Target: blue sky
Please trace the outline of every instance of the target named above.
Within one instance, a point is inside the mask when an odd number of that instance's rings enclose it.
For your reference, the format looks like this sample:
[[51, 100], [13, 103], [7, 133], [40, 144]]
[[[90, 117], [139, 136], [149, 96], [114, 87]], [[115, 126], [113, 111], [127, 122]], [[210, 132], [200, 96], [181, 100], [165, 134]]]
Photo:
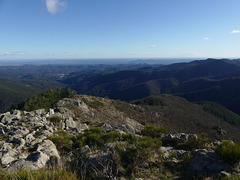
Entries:
[[180, 58], [215, 57], [240, 57], [240, 0], [0, 0], [0, 59], [39, 59], [58, 58], [62, 59], [103, 58], [155, 58], [176, 57]]

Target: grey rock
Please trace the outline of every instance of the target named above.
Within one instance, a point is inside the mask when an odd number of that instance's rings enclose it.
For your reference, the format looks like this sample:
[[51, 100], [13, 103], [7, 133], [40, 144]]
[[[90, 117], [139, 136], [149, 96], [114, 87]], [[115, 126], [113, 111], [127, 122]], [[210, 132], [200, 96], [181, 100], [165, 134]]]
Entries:
[[123, 124], [123, 125], [116, 127], [116, 129], [121, 130], [127, 133], [134, 134], [135, 134], [135, 130], [131, 125], [127, 124]]
[[66, 129], [70, 128], [71, 129], [75, 129], [77, 127], [75, 122], [72, 117], [69, 117], [66, 121]]
[[29, 134], [25, 137], [25, 141], [28, 146], [32, 143], [31, 142], [35, 140], [35, 138], [31, 132], [30, 134]]
[[2, 159], [1, 157], [1, 162], [4, 166], [5, 165], [9, 164], [14, 161], [18, 153], [18, 151], [12, 149], [10, 150], [9, 150], [3, 154]]
[[174, 154], [177, 158], [181, 158], [188, 153], [187, 151], [183, 150], [179, 150], [175, 149], [172, 147], [162, 147], [164, 146], [160, 147], [160, 149], [162, 153], [162, 155], [164, 159], [168, 159], [170, 156]]
[[60, 156], [56, 147], [54, 143], [50, 140], [44, 140], [43, 142], [38, 144], [37, 147], [36, 151], [37, 149], [37, 151], [41, 151], [43, 152], [50, 157], [54, 156], [55, 157], [59, 159], [60, 159]]
[[4, 152], [2, 151], [8, 151], [13, 149], [13, 146], [12, 148], [13, 144], [12, 143], [8, 143], [4, 142], [5, 143], [1, 144], [0, 149], [0, 151]]
[[218, 175], [220, 172], [225, 170], [229, 168], [229, 165], [227, 164], [214, 152], [208, 151], [203, 149], [201, 150], [195, 150], [193, 153], [193, 157], [188, 166], [185, 172], [188, 177], [197, 177], [204, 176], [202, 177], [214, 176]]
[[160, 149], [162, 153], [163, 158], [167, 159], [168, 157], [169, 159], [170, 154], [173, 149], [173, 147], [162, 147], [164, 146], [160, 147]]
[[89, 108], [88, 107], [83, 101], [78, 100], [77, 99], [76, 104], [78, 107], [80, 109], [85, 112], [89, 112]]
[[109, 124], [104, 124], [101, 128], [103, 131], [108, 132], [113, 130], [113, 127]]
[[179, 133], [177, 134], [169, 134], [161, 138], [163, 142], [163, 144], [166, 144], [175, 145], [179, 143], [183, 143], [188, 141], [190, 139], [197, 139], [197, 135], [195, 134], [191, 134]]
[[55, 112], [53, 111], [55, 110], [50, 108], [49, 111], [49, 116], [53, 116]]
[[1, 163], [2, 165], [6, 165], [14, 161], [16, 159], [8, 154], [4, 154], [6, 155], [3, 155], [1, 159]]
[[20, 119], [21, 117], [21, 111], [17, 110], [13, 110], [12, 115], [16, 116], [15, 117], [15, 118]]
[[18, 137], [22, 137], [26, 136], [29, 132], [29, 130], [25, 127], [19, 127], [15, 132], [14, 130], [13, 136]]
[[80, 133], [86, 130], [87, 129], [89, 129], [89, 126], [85, 123], [78, 123], [77, 125], [77, 129], [78, 133]]
[[21, 169], [20, 170], [24, 169], [29, 170], [34, 170], [39, 169], [34, 162], [28, 161], [22, 159], [22, 160], [17, 161], [13, 162], [10, 166], [5, 169], [8, 171], [13, 171], [17, 170]]
[[39, 109], [34, 111], [35, 116], [44, 116], [42, 115], [46, 114], [45, 109]]
[[6, 114], [1, 117], [1, 121], [4, 125], [8, 125], [12, 123], [12, 118], [14, 118], [9, 115]]
[[48, 156], [44, 153], [40, 151], [35, 151], [37, 152], [32, 152], [26, 159], [26, 161], [29, 161], [34, 163], [36, 167], [41, 168], [45, 167], [47, 163], [50, 159], [49, 156]]
[[225, 171], [221, 171], [219, 174], [220, 177], [230, 177], [231, 175], [231, 174]]
[[81, 148], [80, 149], [80, 153], [82, 154], [86, 154], [91, 152], [91, 150], [88, 145], [86, 145]]
[[1, 127], [0, 128], [0, 135], [4, 135], [5, 133], [4, 129]]

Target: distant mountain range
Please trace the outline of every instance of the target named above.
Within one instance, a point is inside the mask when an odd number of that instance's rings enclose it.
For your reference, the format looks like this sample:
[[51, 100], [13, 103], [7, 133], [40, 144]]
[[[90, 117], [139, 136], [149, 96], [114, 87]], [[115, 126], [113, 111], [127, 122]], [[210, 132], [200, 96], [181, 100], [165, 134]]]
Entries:
[[239, 107], [240, 98], [239, 94], [240, 90], [240, 60], [218, 59], [208, 59], [206, 60], [199, 60], [188, 62], [176, 63], [168, 65], [158, 64], [147, 64], [146, 60], [140, 60], [132, 61], [132, 63], [126, 64], [75, 64], [26, 65], [16, 66], [0, 66], [0, 76], [1, 80], [0, 95], [0, 112], [4, 111], [12, 105], [17, 103], [25, 99], [31, 95], [42, 91], [49, 88], [69, 87], [73, 89], [78, 93], [128, 101], [128, 102], [154, 95], [167, 94], [177, 95], [183, 97], [192, 102], [209, 101], [213, 101], [218, 103], [236, 113], [240, 114], [240, 105]]
[[208, 59], [206, 60], [201, 60], [184, 63], [177, 63], [169, 65], [148, 65], [129, 70], [122, 70], [114, 72], [101, 72], [94, 75], [88, 74], [84, 76], [80, 75], [65, 77], [66, 78], [60, 81], [66, 84], [79, 93], [104, 97], [106, 96], [110, 98], [130, 101], [154, 95], [165, 93], [177, 95], [185, 98], [193, 102], [204, 101], [213, 101], [219, 103], [240, 115], [240, 105], [239, 107], [240, 98], [239, 94], [240, 90], [240, 60], [216, 59]]

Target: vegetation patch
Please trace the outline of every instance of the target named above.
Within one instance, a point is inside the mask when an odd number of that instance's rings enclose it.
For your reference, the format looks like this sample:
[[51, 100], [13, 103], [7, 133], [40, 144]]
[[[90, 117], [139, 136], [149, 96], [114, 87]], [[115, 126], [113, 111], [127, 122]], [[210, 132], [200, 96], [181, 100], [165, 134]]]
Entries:
[[190, 151], [196, 149], [203, 149], [207, 148], [207, 147], [212, 141], [212, 139], [208, 137], [209, 136], [205, 133], [201, 133], [203, 134], [196, 135], [198, 136], [196, 137], [193, 136], [189, 138], [187, 142], [182, 143], [178, 143], [177, 145], [177, 149], [189, 150]]
[[163, 100], [159, 97], [155, 96], [150, 96], [152, 97], [149, 97], [135, 101], [133, 101], [134, 104], [141, 105], [157, 106], [164, 106], [165, 104]]
[[204, 110], [216, 116], [221, 118], [226, 121], [235, 125], [239, 127], [240, 125], [240, 116], [238, 114], [234, 113], [223, 106], [217, 103], [208, 101], [201, 101], [203, 102], [199, 102], [201, 103], [199, 104], [203, 106], [203, 110]]
[[[141, 138], [128, 134], [123, 136], [123, 140], [127, 140], [124, 142], [120, 142], [115, 145], [114, 154], [117, 164], [119, 171], [119, 176], [123, 176], [128, 178], [132, 178], [140, 175], [143, 174], [143, 170], [145, 171], [149, 171], [148, 173], [152, 174], [152, 169], [157, 168], [157, 170], [161, 166], [156, 159], [156, 157], [160, 157], [161, 153], [159, 149], [162, 144], [161, 140], [157, 138], [153, 138], [149, 136], [145, 136]], [[147, 172], [144, 173], [147, 174]]]
[[118, 132], [114, 131], [112, 131], [104, 133], [102, 129], [97, 127], [93, 127], [89, 129], [84, 131], [84, 133], [79, 135], [76, 137], [76, 141], [75, 146], [79, 147], [83, 147], [83, 146], [87, 145], [91, 148], [95, 150], [98, 149], [102, 149], [106, 143], [114, 142], [118, 140], [120, 138], [120, 134]]
[[36, 94], [27, 99], [24, 103], [21, 104], [17, 107], [15, 109], [23, 110], [27, 111], [31, 111], [39, 109], [43, 109], [44, 108], [47, 112], [53, 105], [53, 104], [60, 100], [64, 98], [70, 98], [74, 96], [74, 91], [68, 88], [65, 90], [58, 88], [56, 89], [50, 89], [40, 94]]
[[60, 123], [63, 119], [61, 117], [57, 116], [53, 116], [49, 118], [46, 119], [49, 121], [55, 124], [56, 124]]
[[35, 139], [36, 138], [42, 135], [43, 133], [40, 131], [36, 131], [34, 135]]
[[160, 138], [162, 134], [166, 134], [168, 133], [167, 129], [163, 128], [165, 127], [150, 125], [146, 125], [142, 131], [141, 134], [145, 136], [150, 136], [154, 138]]
[[69, 134], [69, 133], [63, 130], [59, 130], [55, 132], [53, 136], [49, 137], [50, 140], [53, 141], [53, 142], [56, 146], [58, 150], [61, 154], [65, 154], [63, 153], [68, 152], [72, 150], [74, 141], [74, 136]]
[[240, 144], [236, 143], [234, 143], [231, 141], [227, 140], [223, 140], [221, 144], [216, 146], [215, 151], [217, 153], [227, 162], [230, 163], [235, 163], [240, 161]]
[[71, 171], [59, 168], [57, 169], [49, 169], [31, 170], [20, 170], [11, 172], [1, 171], [0, 169], [0, 179], [3, 180], [51, 180], [78, 180], [76, 173], [71, 172]]
[[104, 107], [104, 102], [103, 104], [100, 100], [96, 99], [92, 100], [88, 100], [87, 98], [82, 98], [82, 101], [89, 106], [95, 109], [97, 109], [101, 107]]

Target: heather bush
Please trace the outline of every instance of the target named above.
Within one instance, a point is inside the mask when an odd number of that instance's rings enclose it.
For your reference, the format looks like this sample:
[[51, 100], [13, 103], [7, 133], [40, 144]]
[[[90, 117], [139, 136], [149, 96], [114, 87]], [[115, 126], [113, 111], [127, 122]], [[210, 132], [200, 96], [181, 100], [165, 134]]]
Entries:
[[166, 134], [168, 132], [166, 128], [165, 130], [165, 128], [160, 126], [146, 125], [141, 132], [142, 134], [142, 135], [146, 136], [150, 136], [154, 138], [162, 137], [161, 136], [162, 134]]
[[227, 162], [230, 163], [235, 163], [240, 161], [240, 144], [231, 142], [232, 141], [227, 140], [223, 140], [221, 144], [216, 146], [215, 151], [217, 153]]

